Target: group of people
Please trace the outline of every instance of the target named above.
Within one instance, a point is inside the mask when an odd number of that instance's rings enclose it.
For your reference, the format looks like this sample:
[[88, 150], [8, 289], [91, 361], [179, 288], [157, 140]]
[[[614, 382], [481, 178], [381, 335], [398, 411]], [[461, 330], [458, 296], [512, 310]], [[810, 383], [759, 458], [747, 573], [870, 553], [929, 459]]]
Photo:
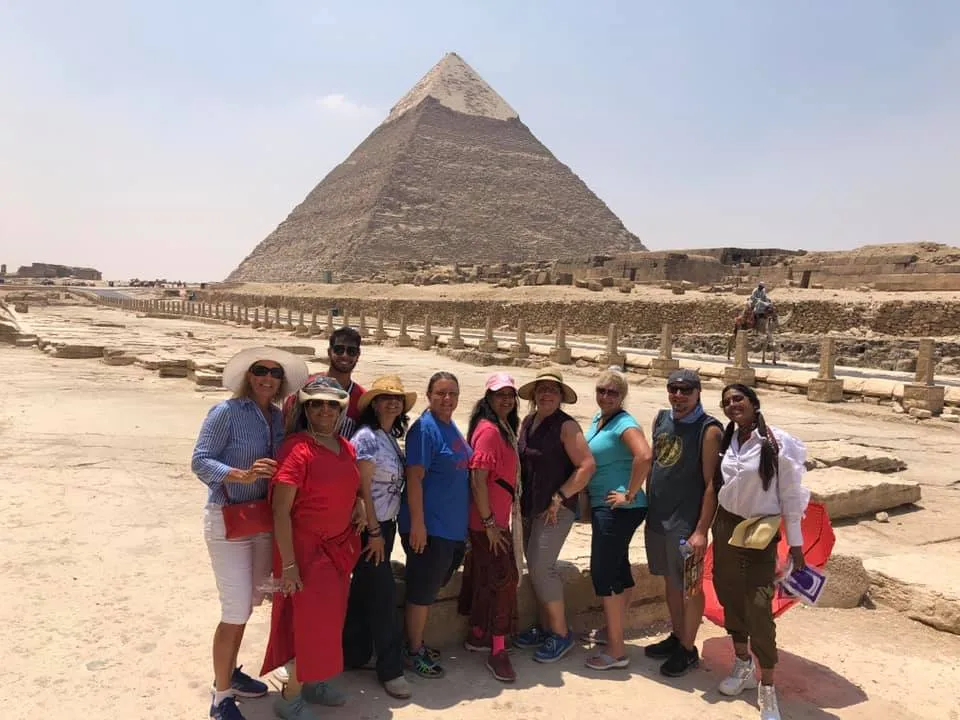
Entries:
[[[213, 639], [214, 683], [210, 717], [243, 720], [235, 699], [266, 695], [267, 684], [243, 672], [236, 662], [247, 619], [265, 597], [273, 600], [270, 635], [260, 676], [274, 671], [284, 686], [273, 707], [280, 718], [313, 719], [312, 705], [340, 705], [347, 699], [329, 680], [347, 668], [370, 668], [391, 697], [410, 698], [405, 669], [427, 679], [445, 676], [442, 654], [423, 642], [431, 605], [462, 564], [459, 611], [470, 618], [465, 649], [485, 653], [487, 669], [501, 682], [516, 680], [510, 649], [529, 649], [541, 664], [560, 661], [576, 643], [567, 619], [558, 556], [575, 521], [587, 513], [592, 527], [590, 570], [595, 592], [602, 601], [605, 624], [582, 637], [596, 648], [585, 664], [595, 671], [610, 671], [630, 665], [623, 634], [633, 581], [628, 547], [642, 524], [649, 571], [663, 578], [673, 632], [644, 650], [668, 677], [680, 677], [699, 665], [696, 637], [704, 612], [703, 594], [684, 588], [685, 566], [703, 561], [712, 529], [715, 586], [735, 652], [734, 668], [718, 689], [729, 696], [757, 687], [763, 720], [780, 718], [773, 684], [777, 653], [772, 605], [779, 533], [762, 546], [730, 540], [756, 518], [782, 518], [794, 566], [803, 567], [801, 520], [810, 494], [801, 484], [806, 452], [801, 442], [766, 423], [755, 391], [742, 385], [725, 386], [720, 396], [727, 427], [703, 409], [700, 378], [691, 370], [677, 370], [666, 380], [668, 407], [655, 415], [649, 441], [640, 424], [624, 407], [629, 386], [623, 373], [611, 368], [596, 378], [596, 409], [586, 433], [566, 409], [579, 398], [556, 371], [542, 370], [533, 381], [519, 386], [507, 372], [490, 374], [462, 432], [453, 419], [462, 389], [450, 372], [434, 372], [426, 387], [426, 408], [411, 424], [409, 414], [418, 397], [395, 375], [380, 377], [366, 391], [351, 378], [361, 352], [360, 334], [342, 327], [330, 336], [328, 372], [310, 376], [302, 358], [266, 346], [242, 351], [227, 363], [222, 380], [235, 396], [213, 407], [204, 421], [193, 453], [193, 470], [209, 489], [203, 529], [220, 597], [221, 619]], [[539, 617], [531, 627], [518, 628], [517, 593], [525, 565], [537, 603]], [[398, 535], [406, 556], [404, 612], [399, 617], [391, 556]], [[520, 400], [530, 404], [521, 421]]]

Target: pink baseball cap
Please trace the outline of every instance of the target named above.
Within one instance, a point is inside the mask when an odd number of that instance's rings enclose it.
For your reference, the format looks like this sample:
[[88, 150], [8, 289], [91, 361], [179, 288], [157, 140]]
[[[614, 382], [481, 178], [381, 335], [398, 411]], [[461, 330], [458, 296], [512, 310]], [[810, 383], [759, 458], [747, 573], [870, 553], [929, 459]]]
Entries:
[[485, 386], [486, 391], [490, 391], [494, 392], [507, 387], [517, 390], [514, 378], [510, 375], [506, 373], [501, 372], [490, 375], [487, 380]]

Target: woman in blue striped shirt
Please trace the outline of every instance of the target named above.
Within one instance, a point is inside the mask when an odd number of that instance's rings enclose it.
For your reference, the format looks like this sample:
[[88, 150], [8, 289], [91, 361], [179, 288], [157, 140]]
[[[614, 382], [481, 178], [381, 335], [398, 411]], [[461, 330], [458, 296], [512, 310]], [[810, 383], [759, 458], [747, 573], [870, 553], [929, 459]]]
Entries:
[[308, 374], [306, 363], [293, 354], [269, 347], [256, 347], [240, 352], [226, 364], [223, 375], [223, 385], [234, 392], [234, 397], [213, 406], [203, 423], [192, 457], [192, 471], [208, 486], [208, 498], [204, 514], [204, 535], [217, 584], [221, 606], [221, 620], [214, 635], [213, 648], [215, 682], [210, 717], [220, 720], [244, 720], [234, 701], [234, 697], [258, 697], [267, 694], [268, 686], [242, 672], [236, 663], [245, 627], [254, 606], [260, 604], [264, 595], [258, 588], [269, 578], [272, 561], [272, 536], [268, 531], [227, 540], [223, 506], [266, 499], [269, 481], [276, 469], [274, 454], [283, 439], [282, 413], [277, 403], [304, 383]]

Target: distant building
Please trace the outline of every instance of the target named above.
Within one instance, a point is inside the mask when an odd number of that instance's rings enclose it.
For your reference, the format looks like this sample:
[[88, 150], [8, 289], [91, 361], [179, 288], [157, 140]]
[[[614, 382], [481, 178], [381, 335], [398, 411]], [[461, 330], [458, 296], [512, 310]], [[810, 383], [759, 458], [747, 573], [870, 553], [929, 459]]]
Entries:
[[94, 268], [74, 267], [54, 264], [40, 263], [33, 263], [29, 266], [20, 266], [16, 274], [22, 278], [73, 278], [98, 281], [102, 279], [102, 273]]

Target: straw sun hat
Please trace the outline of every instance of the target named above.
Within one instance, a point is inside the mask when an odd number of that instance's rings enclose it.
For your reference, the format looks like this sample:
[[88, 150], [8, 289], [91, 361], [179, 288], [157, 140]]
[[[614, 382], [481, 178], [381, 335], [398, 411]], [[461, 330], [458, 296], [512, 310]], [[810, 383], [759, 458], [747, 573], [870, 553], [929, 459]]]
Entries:
[[358, 402], [358, 408], [359, 412], [363, 412], [372, 401], [377, 397], [381, 395], [400, 395], [404, 396], [404, 405], [403, 412], [407, 414], [414, 405], [417, 398], [417, 392], [406, 392], [398, 375], [387, 375], [376, 379], [373, 383], [370, 389], [365, 392], [360, 398]]
[[554, 382], [560, 385], [562, 393], [562, 399], [564, 403], [572, 404], [577, 402], [577, 395], [573, 388], [563, 382], [562, 374], [558, 371], [552, 370], [541, 370], [537, 375], [534, 380], [523, 385], [518, 390], [518, 396], [524, 400], [532, 400], [535, 387], [538, 382], [545, 381], [549, 381]]
[[260, 346], [242, 350], [231, 358], [225, 365], [222, 376], [222, 385], [235, 393], [239, 392], [243, 385], [247, 371], [259, 361], [271, 361], [276, 363], [284, 369], [284, 377], [281, 387], [281, 393], [284, 397], [301, 388], [308, 376], [309, 372], [305, 361], [296, 355], [273, 347]]

